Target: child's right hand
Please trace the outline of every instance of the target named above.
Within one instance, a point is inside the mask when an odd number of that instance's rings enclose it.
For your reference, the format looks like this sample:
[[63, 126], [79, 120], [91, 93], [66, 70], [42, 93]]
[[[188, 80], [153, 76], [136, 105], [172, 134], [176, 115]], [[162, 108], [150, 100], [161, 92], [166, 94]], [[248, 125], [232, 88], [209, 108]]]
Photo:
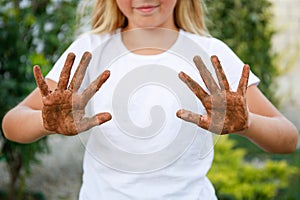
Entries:
[[50, 91], [48, 86], [44, 79], [39, 66], [34, 66], [34, 76], [41, 93], [43, 105], [42, 114], [44, 128], [49, 131], [65, 135], [75, 135], [79, 133], [101, 124], [111, 119], [111, 113], [99, 113], [91, 117], [85, 117], [85, 108], [88, 102], [99, 89], [105, 81], [109, 78], [110, 74], [108, 70], [105, 71], [80, 94], [78, 92], [86, 71], [88, 65], [91, 59], [91, 55], [89, 52], [85, 52], [71, 82], [68, 87], [71, 70], [76, 56], [72, 53], [69, 53], [62, 71], [60, 77], [57, 87], [54, 91]]

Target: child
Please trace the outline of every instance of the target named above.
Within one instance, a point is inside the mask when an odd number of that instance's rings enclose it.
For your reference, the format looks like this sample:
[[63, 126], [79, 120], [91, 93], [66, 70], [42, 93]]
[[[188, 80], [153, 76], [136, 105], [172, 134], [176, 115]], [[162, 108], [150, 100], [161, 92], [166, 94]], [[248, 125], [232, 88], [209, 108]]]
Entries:
[[[277, 153], [288, 153], [294, 151], [298, 140], [298, 132], [294, 125], [285, 118], [264, 96], [257, 87], [259, 80], [224, 43], [208, 35], [203, 20], [203, 14], [200, 0], [180, 1], [171, 0], [96, 0], [92, 17], [92, 31], [78, 38], [64, 53], [44, 80], [38, 67], [33, 68], [38, 87], [17, 106], [7, 113], [3, 121], [3, 129], [7, 138], [18, 142], [29, 143], [51, 134], [76, 135], [86, 130], [91, 132], [86, 148], [82, 188], [79, 199], [107, 199], [111, 200], [138, 199], [216, 199], [213, 187], [206, 176], [213, 159], [213, 145], [212, 136], [207, 130], [219, 134], [235, 133], [247, 138], [266, 151]], [[207, 61], [206, 54], [210, 55], [215, 74], [209, 71], [211, 63]], [[93, 117], [85, 117], [85, 110], [92, 113]], [[175, 92], [175, 99], [170, 94], [172, 88]], [[81, 63], [74, 55], [82, 56]], [[192, 123], [183, 122], [181, 118]]]

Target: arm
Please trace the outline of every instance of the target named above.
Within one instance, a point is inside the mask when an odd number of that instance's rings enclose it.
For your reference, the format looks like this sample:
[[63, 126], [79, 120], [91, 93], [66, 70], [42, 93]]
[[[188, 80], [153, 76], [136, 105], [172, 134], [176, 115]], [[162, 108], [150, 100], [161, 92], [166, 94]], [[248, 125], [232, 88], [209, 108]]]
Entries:
[[110, 113], [99, 113], [91, 117], [85, 117], [85, 107], [90, 99], [100, 88], [103, 83], [108, 79], [110, 74], [107, 70], [98, 76], [98, 78], [94, 81], [79, 95], [78, 91], [80, 87], [88, 65], [91, 59], [91, 54], [87, 51], [83, 56], [70, 83], [69, 84], [70, 73], [76, 56], [72, 53], [68, 54], [66, 61], [57, 84], [51, 80], [45, 81], [42, 75], [40, 68], [37, 66], [34, 67], [34, 75], [39, 89], [35, 89], [25, 100], [5, 115], [2, 124], [5, 136], [9, 139], [18, 142], [28, 143], [35, 141], [44, 136], [54, 133], [58, 133], [64, 135], [74, 135], [87, 130], [97, 125], [99, 125], [111, 119]]
[[235, 92], [231, 91], [227, 79], [220, 63], [216, 56], [212, 56], [212, 62], [215, 69], [220, 86], [213, 79], [200, 57], [195, 57], [194, 61], [206, 86], [210, 92], [210, 94], [205, 91], [200, 85], [183, 72], [179, 73], [179, 77], [195, 94], [199, 98], [206, 109], [206, 115], [201, 115], [182, 109], [177, 112], [177, 116], [186, 121], [194, 123], [200, 127], [218, 134], [226, 134], [233, 133], [241, 135], [247, 138], [266, 151], [274, 153], [289, 153], [295, 150], [298, 140], [298, 132], [295, 126], [282, 115], [267, 99], [259, 90], [256, 86], [253, 85], [247, 88], [249, 73], [249, 66], [245, 64], [237, 91]]
[[[46, 130], [43, 125], [42, 113], [42, 109], [43, 105], [41, 96], [38, 88], [37, 88], [19, 104], [7, 113], [4, 117], [2, 122], [2, 126], [4, 133], [5, 137], [10, 140], [23, 143], [28, 143], [33, 142], [47, 135], [51, 134], [51, 132]], [[51, 80], [47, 80], [47, 84], [51, 90], [56, 87], [57, 83]]]
[[295, 126], [278, 111], [260, 91], [256, 86], [250, 86], [247, 90], [246, 96], [249, 110], [249, 119], [250, 123], [249, 127], [244, 132], [237, 133], [247, 138], [267, 152], [276, 153], [289, 153], [294, 151], [296, 147], [298, 140], [298, 132]]

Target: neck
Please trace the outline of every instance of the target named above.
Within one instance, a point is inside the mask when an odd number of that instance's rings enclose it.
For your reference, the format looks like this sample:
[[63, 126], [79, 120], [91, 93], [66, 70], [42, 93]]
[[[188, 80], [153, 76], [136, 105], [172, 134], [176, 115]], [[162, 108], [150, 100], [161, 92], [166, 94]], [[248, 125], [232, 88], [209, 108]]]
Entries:
[[122, 38], [123, 42], [129, 51], [130, 51], [136, 54], [149, 55], [158, 54], [163, 53], [163, 52], [168, 50], [176, 41], [178, 36], [178, 30], [165, 29], [161, 28], [144, 28], [142, 29], [132, 29], [128, 31], [125, 30], [127, 29], [122, 30]]

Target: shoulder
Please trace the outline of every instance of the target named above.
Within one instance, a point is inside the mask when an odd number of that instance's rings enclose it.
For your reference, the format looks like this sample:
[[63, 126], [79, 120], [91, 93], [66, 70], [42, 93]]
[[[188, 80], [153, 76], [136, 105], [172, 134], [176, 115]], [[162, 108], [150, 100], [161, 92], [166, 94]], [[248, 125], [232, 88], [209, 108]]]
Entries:
[[[202, 36], [183, 31], [180, 31], [184, 34], [183, 35], [187, 37], [203, 49], [204, 49], [209, 56], [216, 55], [219, 59], [226, 74], [227, 78], [228, 78], [232, 88], [236, 89], [239, 81], [244, 64], [244, 63], [228, 45], [222, 41], [216, 38], [212, 37]], [[258, 84], [259, 80], [251, 71], [249, 79], [249, 85], [254, 84]]]
[[203, 36], [184, 31], [180, 31], [183, 35], [184, 36], [196, 43], [200, 46], [207, 51], [207, 53], [212, 55], [216, 53], [217, 52], [232, 51], [228, 46], [228, 45], [219, 39], [211, 36]]
[[59, 75], [62, 70], [63, 67], [68, 54], [72, 52], [76, 55], [76, 58], [72, 66], [76, 66], [72, 68], [71, 75], [73, 75], [76, 69], [80, 62], [81, 58], [86, 51], [90, 52], [94, 52], [96, 48], [100, 46], [111, 37], [111, 34], [106, 34], [100, 35], [102, 34], [96, 34], [86, 33], [77, 37], [71, 44], [64, 52], [56, 62], [53, 67], [47, 75], [47, 79], [48, 78], [57, 82], [59, 79]]
[[77, 37], [74, 41], [70, 46], [69, 49], [75, 51], [75, 52], [83, 50], [86, 51], [92, 51], [109, 39], [111, 36], [110, 34], [106, 34], [100, 35], [102, 34], [85, 33]]
[[230, 47], [225, 43], [219, 39], [209, 36], [203, 36], [187, 32], [183, 32], [184, 35], [190, 39], [199, 46], [206, 51], [206, 53], [210, 56], [214, 55], [218, 56], [219, 60], [225, 64], [224, 68], [225, 67], [230, 67], [226, 65], [237, 66], [243, 65], [243, 63], [240, 59]]
[[214, 37], [208, 36], [203, 36], [183, 31], [181, 31], [182, 34], [202, 49], [210, 56], [214, 55], [218, 56], [219, 60], [225, 64], [224, 68], [225, 67], [229, 67], [228, 65], [238, 66], [243, 65], [243, 63], [236, 54], [232, 51], [230, 47], [222, 41]]

